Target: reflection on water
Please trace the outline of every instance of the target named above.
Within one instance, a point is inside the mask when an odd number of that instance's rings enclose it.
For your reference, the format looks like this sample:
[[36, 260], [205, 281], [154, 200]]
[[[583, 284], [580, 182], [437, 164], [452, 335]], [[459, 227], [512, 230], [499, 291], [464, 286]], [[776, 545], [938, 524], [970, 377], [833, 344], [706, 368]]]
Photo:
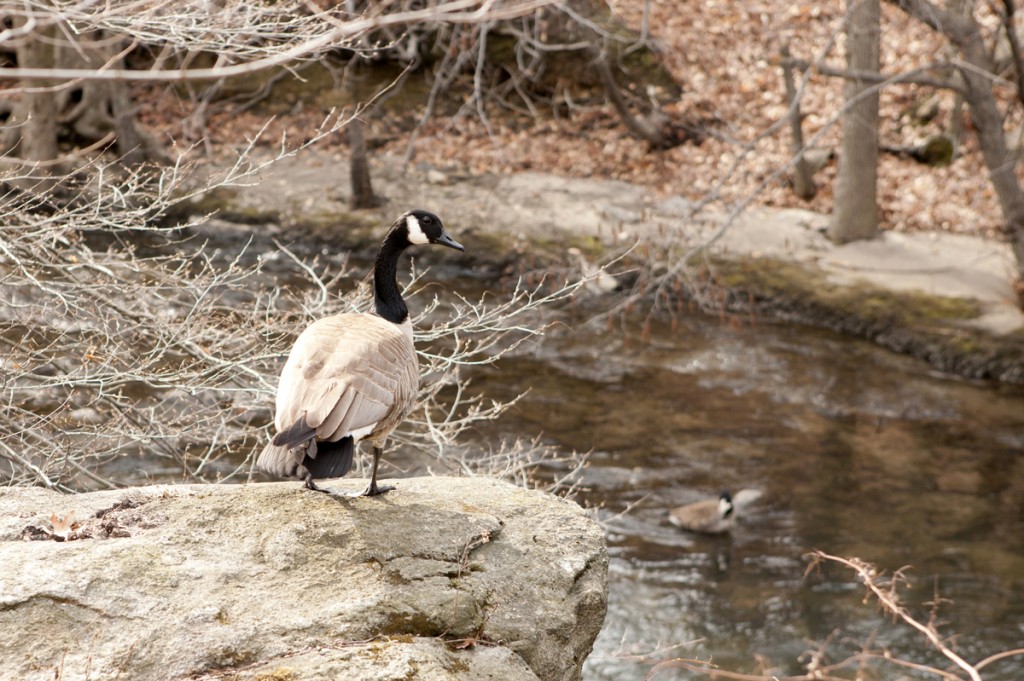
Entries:
[[[628, 343], [604, 330], [563, 332], [542, 347], [486, 371], [475, 380], [492, 397], [508, 397], [528, 387], [532, 390], [514, 413], [481, 438], [543, 433], [548, 441], [567, 449], [594, 450], [585, 499], [609, 517], [648, 494], [633, 512], [609, 523], [611, 575], [609, 618], [586, 669], [586, 679], [643, 679], [650, 666], [624, 657], [682, 643], [672, 655], [712, 661], [724, 670], [800, 674], [799, 656], [834, 633], [827, 659], [838, 662], [871, 638], [910, 660], [945, 667], [944, 658], [928, 652], [918, 633], [880, 616], [850, 572], [831, 566], [803, 578], [809, 549], [862, 558], [889, 570], [912, 564], [908, 604], [925, 621], [936, 587], [944, 599], [940, 612], [947, 633], [960, 632], [957, 649], [971, 661], [1024, 644], [1024, 391], [939, 377], [922, 364], [850, 339], [800, 328], [764, 326], [738, 331], [719, 326], [714, 319], [692, 318], [677, 331], [656, 330], [650, 344]], [[686, 535], [665, 522], [666, 509], [732, 488], [757, 487], [765, 493], [728, 537]], [[1024, 657], [988, 667], [986, 679], [1021, 679]], [[657, 678], [693, 678], [673, 669]], [[882, 677], [896, 678], [902, 671], [888, 666]]]

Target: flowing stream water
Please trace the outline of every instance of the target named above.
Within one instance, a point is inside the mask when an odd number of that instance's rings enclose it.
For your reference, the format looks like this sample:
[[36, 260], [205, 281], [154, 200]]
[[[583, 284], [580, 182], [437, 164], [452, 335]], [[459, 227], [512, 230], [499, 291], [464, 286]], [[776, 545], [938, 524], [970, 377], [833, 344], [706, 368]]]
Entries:
[[[839, 661], [868, 643], [920, 664], [948, 666], [919, 633], [879, 613], [852, 572], [830, 564], [808, 574], [805, 555], [813, 549], [870, 561], [888, 572], [909, 565], [910, 588], [904, 594], [912, 614], [927, 622], [930, 602], [938, 602], [943, 634], [957, 633], [956, 649], [970, 661], [1024, 645], [1024, 389], [967, 381], [934, 373], [923, 363], [884, 351], [866, 342], [802, 327], [746, 322], [741, 329], [704, 315], [685, 316], [676, 327], [655, 324], [647, 342], [602, 324], [586, 324], [607, 302], [596, 298], [575, 308], [544, 340], [492, 366], [473, 370], [473, 388], [493, 399], [508, 399], [528, 389], [530, 393], [498, 421], [475, 429], [475, 443], [490, 447], [505, 438], [542, 436], [545, 443], [570, 451], [592, 451], [580, 499], [607, 525], [610, 559], [609, 608], [605, 626], [584, 669], [587, 681], [644, 679], [656, 662], [675, 657], [708, 660], [728, 671], [781, 675], [802, 673], [801, 657], [827, 640], [825, 660]], [[764, 495], [742, 513], [733, 532], [722, 536], [690, 535], [668, 524], [665, 515], [674, 506], [742, 488], [759, 489]], [[430, 276], [458, 290], [490, 286], [448, 258]], [[986, 681], [1020, 681], [1024, 676], [1024, 655], [987, 667]], [[890, 666], [877, 678], [935, 678]], [[667, 668], [656, 675], [660, 679], [707, 678]], [[418, 468], [396, 451], [388, 457], [404, 471]], [[150, 470], [146, 480], [176, 479], [176, 471]], [[383, 477], [398, 475], [393, 467], [385, 467]]]
[[[757, 324], [739, 330], [712, 317], [692, 316], [673, 329], [656, 325], [647, 344], [604, 328], [570, 323], [541, 346], [479, 373], [475, 385], [494, 398], [508, 397], [528, 388], [529, 396], [481, 438], [543, 433], [546, 442], [570, 450], [593, 450], [581, 500], [606, 518], [611, 560], [608, 618], [584, 673], [587, 680], [643, 679], [657, 661], [675, 657], [708, 660], [729, 671], [799, 675], [801, 655], [828, 639], [826, 661], [837, 662], [869, 642], [913, 662], [948, 667], [948, 660], [929, 648], [921, 634], [880, 614], [852, 572], [831, 564], [804, 576], [812, 549], [871, 562], [888, 571], [911, 565], [906, 600], [913, 615], [927, 622], [930, 603], [943, 598], [938, 613], [944, 635], [958, 633], [956, 649], [971, 662], [1024, 644], [1024, 390], [965, 381], [934, 373], [926, 365], [854, 339], [800, 327]], [[743, 513], [729, 536], [701, 536], [684, 533], [665, 521], [670, 507], [741, 488], [759, 489], [764, 495]], [[1024, 655], [987, 667], [988, 680], [1024, 678]], [[880, 678], [935, 678], [888, 666]], [[665, 669], [656, 678], [702, 678], [677, 669]], [[634, 502], [635, 508], [621, 517], [614, 516]]]

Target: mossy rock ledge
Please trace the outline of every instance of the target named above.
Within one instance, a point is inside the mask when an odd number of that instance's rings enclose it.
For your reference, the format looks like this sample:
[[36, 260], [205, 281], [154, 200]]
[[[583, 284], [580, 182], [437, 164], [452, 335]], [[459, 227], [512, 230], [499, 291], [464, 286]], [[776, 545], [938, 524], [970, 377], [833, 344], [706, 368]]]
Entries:
[[[485, 478], [436, 478], [398, 479], [397, 489], [377, 498], [346, 499], [309, 492], [295, 482], [215, 486], [154, 486], [67, 496], [36, 488], [0, 488], [0, 677], [25, 680], [67, 678], [155, 680], [178, 679], [437, 679], [576, 680], [603, 622], [607, 600], [607, 553], [602, 529], [573, 502]], [[73, 513], [78, 526], [61, 542], [52, 536], [51, 514]], [[345, 491], [358, 491], [363, 481], [343, 479], [328, 486]]]
[[974, 299], [931, 295], [920, 291], [897, 291], [874, 286], [868, 283], [840, 284], [830, 282], [825, 271], [774, 258], [752, 258], [732, 259], [717, 257], [714, 262], [712, 282], [730, 292], [728, 307], [732, 310], [776, 320], [825, 328], [869, 340], [887, 349], [923, 360], [938, 370], [972, 379], [990, 379], [1012, 384], [1024, 384], [1024, 328], [1002, 336], [973, 325], [982, 313], [983, 305]]

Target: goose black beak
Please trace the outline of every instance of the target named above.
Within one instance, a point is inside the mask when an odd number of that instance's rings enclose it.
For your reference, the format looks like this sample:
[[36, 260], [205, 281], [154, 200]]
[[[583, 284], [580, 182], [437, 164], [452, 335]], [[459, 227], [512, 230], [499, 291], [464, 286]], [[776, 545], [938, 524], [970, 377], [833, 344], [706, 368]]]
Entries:
[[459, 243], [449, 236], [447, 232], [443, 231], [434, 243], [452, 248], [461, 252], [465, 251], [464, 247]]

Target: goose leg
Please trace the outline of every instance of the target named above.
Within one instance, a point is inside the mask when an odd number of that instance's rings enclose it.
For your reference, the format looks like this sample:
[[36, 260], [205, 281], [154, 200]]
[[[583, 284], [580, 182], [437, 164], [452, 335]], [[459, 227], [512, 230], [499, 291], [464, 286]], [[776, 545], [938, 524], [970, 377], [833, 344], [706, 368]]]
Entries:
[[305, 487], [310, 490], [330, 494], [330, 490], [317, 486], [314, 481], [311, 474], [307, 474], [304, 479]]
[[[313, 479], [313, 473], [305, 465], [301, 465], [298, 473], [305, 472], [304, 478], [304, 484], [307, 489], [318, 492], [331, 494], [330, 490], [317, 486]], [[309, 453], [312, 452], [312, 457], [315, 457], [317, 450], [316, 439], [311, 439], [303, 445], [305, 454], [303, 463], [311, 458]]]
[[378, 465], [382, 454], [381, 448], [377, 446], [373, 446], [373, 465], [370, 483], [365, 490], [352, 496], [375, 496], [395, 489], [394, 486], [386, 485], [378, 486], [376, 481]]

